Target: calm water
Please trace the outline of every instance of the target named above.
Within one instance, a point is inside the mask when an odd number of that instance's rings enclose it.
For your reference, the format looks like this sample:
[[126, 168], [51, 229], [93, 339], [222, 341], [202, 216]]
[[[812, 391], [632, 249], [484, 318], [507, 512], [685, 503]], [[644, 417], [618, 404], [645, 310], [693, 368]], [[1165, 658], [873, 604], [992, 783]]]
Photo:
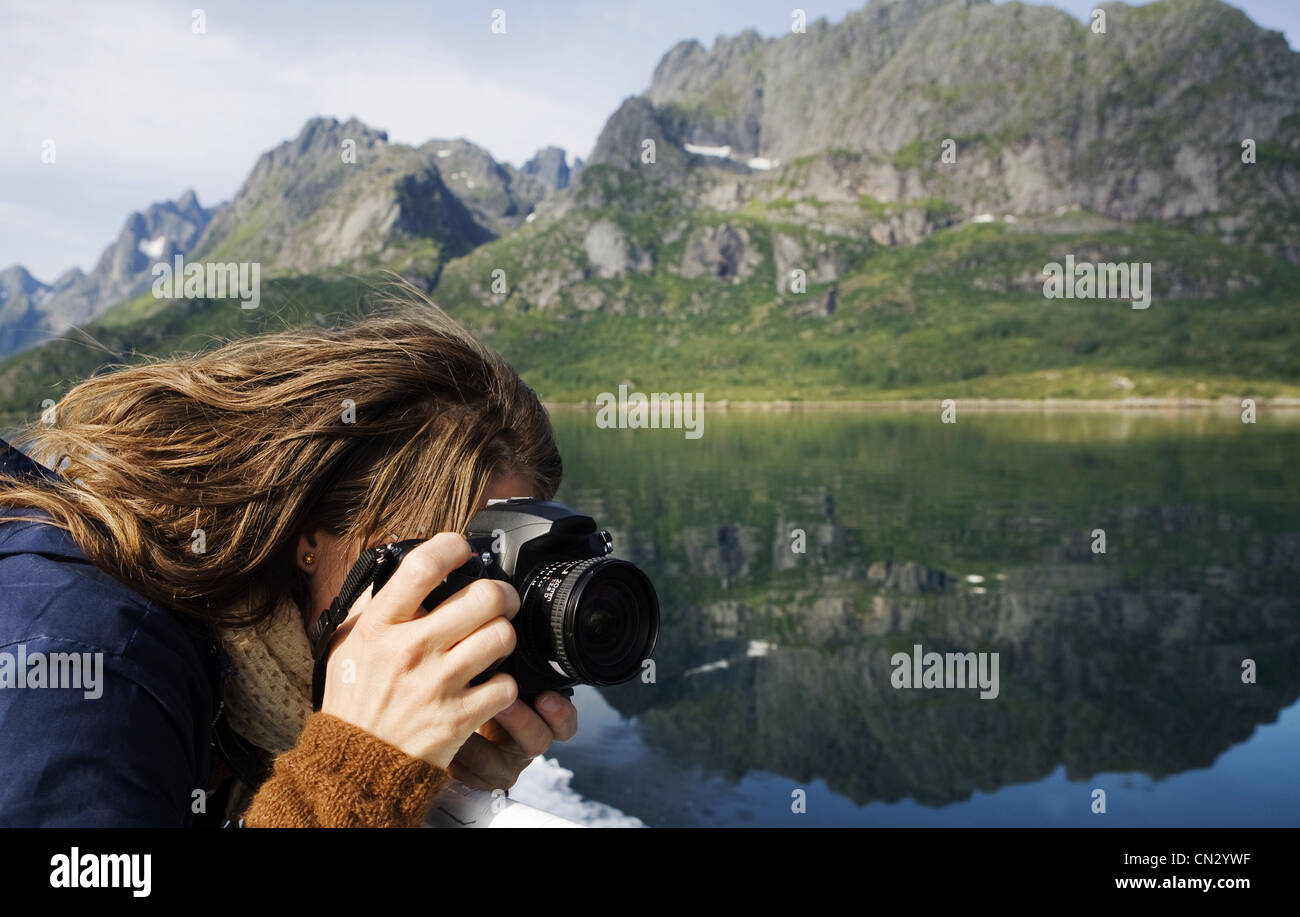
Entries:
[[[574, 774], [573, 789], [655, 825], [1300, 825], [1300, 491], [1292, 464], [1300, 454], [1300, 417], [1242, 425], [1236, 416], [962, 414], [955, 425], [940, 424], [937, 412], [709, 413], [700, 441], [664, 430], [600, 431], [589, 414], [556, 413], [567, 478], [559, 498], [612, 530], [619, 554], [645, 566], [659, 588], [664, 615], [654, 683], [579, 690], [580, 736], [551, 751]], [[998, 653], [999, 696], [981, 701], [978, 690], [894, 689], [891, 656], [916, 644], [928, 651]], [[1242, 660], [1255, 660], [1257, 683], [1242, 682]], [[1090, 811], [1096, 788], [1106, 792], [1106, 815]], [[791, 813], [794, 791], [806, 793], [807, 814]], [[1106, 554], [1093, 553], [1095, 529], [1105, 530]], [[806, 552], [793, 551], [795, 528], [806, 533]]]

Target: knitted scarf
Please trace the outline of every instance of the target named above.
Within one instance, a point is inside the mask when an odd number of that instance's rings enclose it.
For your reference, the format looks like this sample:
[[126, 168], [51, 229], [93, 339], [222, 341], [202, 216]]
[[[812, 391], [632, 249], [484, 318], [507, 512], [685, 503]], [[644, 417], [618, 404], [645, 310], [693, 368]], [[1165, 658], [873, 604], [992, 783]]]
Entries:
[[257, 627], [221, 630], [222, 643], [238, 674], [228, 681], [224, 690], [225, 708], [232, 728], [251, 743], [277, 755], [294, 747], [312, 711], [311, 694], [313, 663], [310, 646], [300, 609], [290, 596], [284, 596], [278, 603], [272, 615]]

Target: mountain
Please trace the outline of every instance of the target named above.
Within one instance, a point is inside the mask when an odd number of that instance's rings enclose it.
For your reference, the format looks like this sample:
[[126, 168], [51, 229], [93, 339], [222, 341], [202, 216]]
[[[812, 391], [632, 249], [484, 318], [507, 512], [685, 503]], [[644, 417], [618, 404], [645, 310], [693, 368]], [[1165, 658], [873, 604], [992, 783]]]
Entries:
[[213, 212], [201, 207], [194, 191], [188, 190], [177, 200], [157, 203], [128, 217], [116, 241], [104, 251], [94, 268], [49, 302], [46, 312], [57, 327], [83, 324], [110, 306], [149, 287], [153, 280], [152, 265], [189, 251], [208, 224]]
[[[352, 308], [383, 269], [409, 277], [507, 356], [548, 399], [589, 400], [624, 381], [662, 391], [704, 391], [710, 399], [1273, 397], [1300, 396], [1300, 79], [1300, 58], [1282, 39], [1218, 0], [1158, 0], [1145, 6], [1105, 5], [1106, 31], [1100, 34], [1056, 8], [964, 0], [876, 0], [840, 21], [771, 39], [748, 31], [713, 43], [679, 42], [657, 64], [646, 93], [625, 100], [608, 119], [580, 172], [558, 148], [545, 148], [518, 170], [462, 138], [405, 146], [355, 120], [313, 119], [291, 140], [262, 155], [234, 199], [217, 213], [194, 246], [193, 258], [263, 263], [263, 308], [244, 312], [224, 301], [133, 298], [93, 322], [96, 340], [119, 359], [201, 345], [212, 336], [315, 321]], [[1122, 301], [1044, 298], [1043, 266], [1069, 259], [1151, 265], [1147, 309]], [[54, 341], [0, 367], [0, 400], [33, 405], [98, 367], [106, 355]]]
[[48, 286], [36, 279], [22, 265], [14, 265], [0, 272], [0, 354], [10, 354], [39, 343], [50, 336], [46, 322], [45, 307], [51, 299], [77, 282], [82, 276], [82, 272], [74, 267]]
[[149, 288], [152, 281], [151, 266], [160, 261], [170, 262], [175, 254], [188, 252], [208, 224], [213, 211], [203, 209], [192, 189], [176, 200], [155, 203], [141, 212], [131, 213], [114, 243], [106, 248], [89, 274], [73, 268], [48, 286], [33, 279], [19, 266], [8, 269], [3, 288], [9, 294], [0, 308], [0, 358], [37, 345], [68, 328], [83, 325], [112, 306]]
[[550, 190], [556, 191], [566, 189], [584, 166], [581, 157], [576, 157], [573, 167], [568, 166], [565, 149], [554, 146], [548, 146], [538, 151], [521, 169], [523, 173], [534, 176]]
[[473, 213], [477, 221], [488, 227], [494, 237], [504, 235], [521, 226], [536, 206], [554, 190], [536, 176], [505, 163], [498, 163], [487, 151], [464, 139], [451, 140], [431, 140], [421, 145], [420, 151], [435, 162], [456, 195]]
[[496, 163], [484, 150], [464, 140], [430, 141], [417, 148], [388, 141], [387, 133], [357, 121], [316, 118], [308, 122], [296, 137], [263, 154], [229, 205], [214, 219], [195, 249], [196, 258], [226, 261], [255, 261], [283, 271], [310, 271], [359, 262], [388, 263], [404, 258], [417, 259], [423, 270], [434, 273], [444, 258], [461, 254], [522, 224], [535, 203], [547, 195], [545, 186]]
[[[1144, 6], [1104, 5], [1107, 32], [1101, 35], [1057, 8], [960, 0], [877, 0], [838, 23], [810, 22], [805, 33], [766, 39], [751, 31], [704, 46], [680, 42], [658, 63], [646, 94], [627, 99], [609, 118], [578, 182], [539, 208], [535, 224], [447, 265], [436, 293], [527, 366], [555, 397], [589, 397], [608, 388], [612, 345], [618, 374], [642, 379], [688, 374], [718, 397], [774, 398], [1230, 396], [1271, 379], [1292, 392], [1300, 367], [1279, 342], [1300, 336], [1296, 312], [1300, 248], [1300, 58], [1282, 39], [1218, 0], [1163, 0]], [[1100, 304], [1045, 300], [1042, 269], [1067, 257], [1152, 264], [1154, 307], [1150, 312]], [[607, 347], [576, 352], [563, 343], [579, 333]], [[514, 280], [507, 293], [487, 281], [497, 268]], [[1256, 162], [1242, 162], [1243, 138], [1252, 141]], [[1216, 328], [1211, 312], [1233, 316]]]
[[[1215, 0], [1165, 0], [1140, 7], [1103, 3], [1107, 32], [1098, 35], [1059, 8], [970, 0], [876, 2], [835, 24], [810, 22], [805, 33], [764, 40], [752, 31], [718, 40], [711, 50], [693, 41], [679, 43], [661, 59], [645, 96], [628, 101], [610, 121], [590, 160], [635, 168], [635, 137], [658, 137], [676, 158], [683, 146], [727, 151], [729, 161], [761, 168], [786, 164], [772, 182], [745, 184], [745, 198], [855, 202], [863, 198], [910, 210], [936, 198], [951, 202], [963, 218], [985, 213], [1046, 216], [1070, 206], [1125, 222], [1161, 221], [1261, 246], [1295, 263], [1300, 262], [1300, 211], [1293, 205], [1300, 188], [1300, 59], [1280, 33], [1260, 29], [1238, 10]], [[882, 220], [877, 233], [909, 242], [946, 222]], [[1241, 162], [1244, 139], [1256, 141], [1256, 164]], [[680, 178], [680, 169], [648, 169], [646, 176]], [[940, 161], [945, 139], [954, 141], [955, 162]]]

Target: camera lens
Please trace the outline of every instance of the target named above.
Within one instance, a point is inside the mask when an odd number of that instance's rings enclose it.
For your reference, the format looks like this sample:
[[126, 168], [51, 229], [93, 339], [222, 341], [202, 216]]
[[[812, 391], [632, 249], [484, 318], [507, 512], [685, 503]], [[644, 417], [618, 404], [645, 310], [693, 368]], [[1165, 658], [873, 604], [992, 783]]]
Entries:
[[601, 685], [619, 684], [633, 678], [641, 669], [641, 662], [649, 657], [656, 643], [659, 620], [658, 602], [652, 584], [642, 571], [629, 562], [605, 557], [554, 563], [537, 572], [527, 587], [528, 601], [542, 605], [538, 619], [549, 623], [546, 645], [549, 666], [582, 683]]
[[636, 599], [628, 588], [619, 582], [607, 581], [592, 585], [584, 594], [578, 606], [575, 630], [577, 646], [582, 654], [596, 666], [617, 667], [637, 645], [639, 617], [636, 612]]

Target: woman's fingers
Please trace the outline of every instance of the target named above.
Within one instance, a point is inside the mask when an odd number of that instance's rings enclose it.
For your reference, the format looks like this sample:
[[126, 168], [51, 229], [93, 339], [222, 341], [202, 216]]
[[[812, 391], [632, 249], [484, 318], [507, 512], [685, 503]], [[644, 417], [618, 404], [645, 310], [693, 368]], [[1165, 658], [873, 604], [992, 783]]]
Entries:
[[434, 651], [443, 651], [454, 647], [491, 620], [500, 617], [512, 620], [521, 605], [518, 594], [508, 582], [492, 579], [479, 579], [445, 601], [417, 624], [425, 632], [421, 640]]
[[443, 656], [440, 665], [444, 667], [450, 682], [456, 685], [465, 685], [496, 662], [510, 655], [516, 644], [516, 631], [505, 617], [498, 616], [486, 622], [451, 648]]
[[[473, 583], [425, 615], [420, 604], [454, 571], [470, 558], [470, 547], [463, 536], [448, 533], [437, 535], [410, 551], [382, 589], [346, 621], [328, 671], [323, 709], [366, 730], [415, 757], [446, 768], [474, 730], [513, 704], [519, 688], [509, 673], [498, 673], [479, 686], [468, 683], [514, 649], [515, 633], [509, 619], [519, 608], [519, 597], [510, 584], [487, 579]], [[353, 666], [340, 670], [338, 659]]]
[[578, 724], [578, 716], [576, 707], [569, 698], [555, 691], [544, 691], [534, 700], [534, 707], [549, 728], [554, 739], [560, 741], [567, 741], [576, 735]]
[[412, 620], [422, 614], [421, 602], [446, 579], [450, 573], [467, 562], [471, 555], [470, 547], [465, 537], [451, 533], [439, 533], [411, 550], [404, 558], [390, 579], [366, 607], [358, 626], [365, 628], [379, 628]]
[[544, 753], [556, 737], [551, 727], [534, 709], [521, 699], [502, 711], [480, 728], [479, 733], [498, 747], [526, 758], [531, 758]]
[[[577, 711], [569, 700], [556, 692], [548, 691], [540, 695], [534, 703], [549, 695], [560, 701], [553, 713], [541, 714], [520, 698], [478, 729], [478, 736], [506, 755], [529, 760], [546, 752], [553, 741], [566, 741], [577, 732]], [[474, 759], [482, 758], [484, 751], [472, 753]], [[473, 767], [473, 760], [466, 760], [466, 764]]]
[[546, 713], [540, 714], [522, 700], [517, 700], [479, 728], [456, 753], [449, 770], [458, 781], [483, 789], [508, 788], [514, 785], [519, 775], [536, 756], [543, 754], [554, 740], [562, 741], [572, 737], [577, 728], [577, 711], [568, 699], [551, 690], [538, 696], [537, 702], [548, 696], [560, 701], [547, 711], [547, 704], [539, 704]]
[[506, 673], [498, 673], [481, 685], [468, 688], [462, 696], [462, 706], [468, 718], [476, 722], [485, 722], [495, 716], [502, 710], [510, 706], [518, 697], [518, 687], [514, 678]]
[[460, 782], [483, 790], [506, 789], [513, 785], [521, 769], [517, 762], [511, 762], [503, 751], [482, 735], [475, 733], [470, 736], [457, 752], [448, 769], [453, 778]]

